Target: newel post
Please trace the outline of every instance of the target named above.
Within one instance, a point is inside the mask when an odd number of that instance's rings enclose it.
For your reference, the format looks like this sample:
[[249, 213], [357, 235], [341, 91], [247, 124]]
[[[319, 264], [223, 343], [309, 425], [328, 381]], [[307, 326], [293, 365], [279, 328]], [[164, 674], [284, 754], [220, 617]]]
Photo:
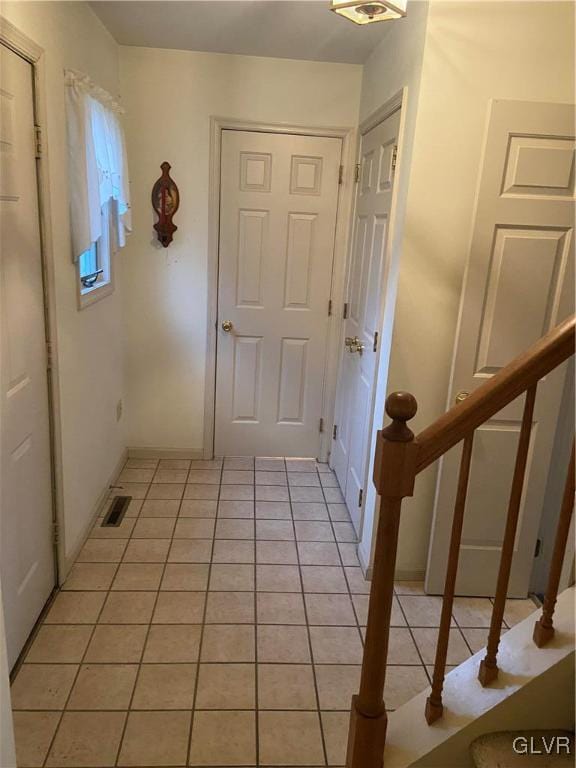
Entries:
[[411, 394], [403, 392], [391, 393], [386, 402], [386, 412], [392, 420], [391, 424], [378, 433], [374, 470], [374, 482], [381, 499], [380, 511], [377, 531], [366, 635], [359, 693], [353, 697], [352, 702], [346, 766], [350, 768], [381, 768], [386, 737], [387, 717], [383, 697], [386, 671], [398, 536], [402, 499], [413, 494], [416, 471], [417, 446], [413, 434], [406, 422], [413, 418], [417, 409], [417, 402]]

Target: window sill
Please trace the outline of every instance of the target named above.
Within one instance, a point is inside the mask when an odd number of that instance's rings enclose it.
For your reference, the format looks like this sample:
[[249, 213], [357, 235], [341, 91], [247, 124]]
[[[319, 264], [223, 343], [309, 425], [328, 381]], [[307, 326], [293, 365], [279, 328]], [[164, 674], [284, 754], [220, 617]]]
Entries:
[[97, 302], [113, 293], [114, 289], [113, 282], [111, 280], [99, 283], [89, 288], [84, 288], [79, 291], [78, 300], [78, 309], [81, 310]]

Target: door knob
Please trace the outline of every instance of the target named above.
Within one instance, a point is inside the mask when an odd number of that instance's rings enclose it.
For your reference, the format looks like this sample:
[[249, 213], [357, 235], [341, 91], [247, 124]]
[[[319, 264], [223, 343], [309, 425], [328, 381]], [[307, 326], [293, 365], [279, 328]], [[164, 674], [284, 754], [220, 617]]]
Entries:
[[455, 404], [458, 404], [464, 401], [471, 394], [467, 391], [461, 390], [463, 391], [458, 392], [458, 393], [455, 398]]
[[224, 332], [229, 333], [233, 330], [233, 326], [232, 322], [228, 320], [224, 320], [221, 325], [222, 328]]
[[345, 343], [350, 353], [358, 353], [361, 355], [364, 349], [364, 346], [360, 340], [357, 336], [353, 337], [345, 337]]

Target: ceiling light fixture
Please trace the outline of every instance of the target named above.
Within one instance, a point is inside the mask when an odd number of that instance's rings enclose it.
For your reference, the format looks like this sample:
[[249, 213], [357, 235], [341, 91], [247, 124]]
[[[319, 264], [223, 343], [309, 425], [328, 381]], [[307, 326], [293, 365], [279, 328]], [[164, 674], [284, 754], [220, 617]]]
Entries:
[[397, 19], [406, 16], [406, 12], [407, 0], [395, 0], [391, 2], [388, 0], [377, 0], [374, 2], [349, 2], [349, 0], [331, 0], [331, 10], [357, 24], [361, 25], [379, 21]]

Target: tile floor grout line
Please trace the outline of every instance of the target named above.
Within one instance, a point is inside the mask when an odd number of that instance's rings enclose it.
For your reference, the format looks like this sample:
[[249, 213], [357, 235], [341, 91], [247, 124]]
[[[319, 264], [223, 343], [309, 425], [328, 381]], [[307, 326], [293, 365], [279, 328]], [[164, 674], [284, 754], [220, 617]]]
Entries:
[[[158, 588], [150, 616], [150, 618], [140, 654], [140, 659], [134, 684], [128, 704], [124, 725], [121, 734], [115, 760], [113, 765], [118, 766], [119, 761], [123, 746], [131, 710], [140, 677], [144, 657], [146, 650], [154, 616], [158, 602], [165, 573], [168, 562], [168, 556], [172, 543], [176, 525], [176, 522], [172, 529], [172, 535], [168, 549], [168, 554], [166, 560], [163, 564], [162, 572], [158, 584]], [[152, 484], [152, 482], [149, 487], [144, 501], [147, 500]], [[132, 536], [136, 523], [131, 532], [130, 542], [132, 540]], [[112, 590], [113, 583], [109, 586]], [[179, 508], [179, 510], [182, 502], [181, 498]]]
[[288, 490], [291, 517], [299, 576], [302, 593], [302, 600], [308, 645], [311, 663], [311, 669], [313, 678], [316, 702], [317, 704], [317, 715], [322, 745], [325, 766], [329, 765], [327, 745], [321, 714], [321, 708], [319, 690], [315, 667], [315, 657], [313, 651], [308, 612], [305, 596], [301, 562], [300, 557], [294, 517], [291, 487], [287, 476]]
[[[91, 666], [124, 666], [128, 665], [139, 666], [138, 662], [86, 662]], [[27, 666], [45, 666], [45, 665], [65, 667], [66, 666], [75, 666], [76, 664], [72, 662], [32, 662]], [[360, 666], [359, 664], [338, 662], [328, 662], [318, 661], [315, 666]], [[180, 662], [176, 661], [170, 662], [144, 662], [143, 666], [150, 664], [159, 664], [163, 666], [177, 666], [183, 664], [193, 664], [193, 662]], [[203, 661], [202, 664], [213, 665], [233, 665], [241, 663], [254, 663], [248, 662]], [[397, 663], [389, 664], [386, 666], [401, 667], [418, 667], [423, 665], [418, 661], [417, 663]], [[232, 626], [253, 627], [256, 625], [249, 623], [244, 623], [240, 625], [232, 625], [229, 623], [211, 623], [207, 626]], [[351, 629], [355, 628], [350, 625], [318, 625], [312, 624], [311, 627], [328, 628], [333, 627]], [[264, 664], [272, 664], [282, 666], [289, 666], [299, 662], [288, 661], [286, 662], [278, 661], [260, 663]], [[164, 624], [152, 626], [172, 626], [176, 627], [191, 626], [201, 626], [198, 624]], [[274, 627], [285, 626], [281, 624], [263, 624], [260, 626], [269, 626]], [[22, 707], [18, 707], [13, 711], [33, 711]], [[286, 626], [293, 627], [305, 627], [305, 624], [292, 624]], [[146, 626], [144, 625], [130, 625], [127, 624], [119, 626]], [[302, 662], [303, 665], [311, 662]], [[101, 626], [111, 626], [109, 625], [98, 625]], [[60, 711], [56, 709], [50, 711]]]
[[193, 732], [195, 717], [200, 675], [200, 670], [207, 613], [214, 552], [216, 537], [216, 527], [217, 525], [223, 473], [224, 469], [224, 459], [220, 468], [220, 484], [219, 482], [216, 503], [216, 516], [214, 520], [213, 534], [211, 542], [210, 560], [208, 564], [208, 568], [204, 603], [198, 648], [198, 654], [196, 666], [196, 675], [193, 694], [191, 716], [185, 761], [186, 766], [192, 765], [192, 752]]
[[[42, 765], [46, 766], [51, 752], [55, 744], [57, 736], [60, 730], [67, 708], [69, 702], [81, 671], [83, 663], [98, 625], [98, 620], [102, 612], [107, 598], [105, 598], [98, 612], [95, 623], [92, 626], [89, 638], [79, 663], [71, 685], [60, 713], [59, 719], [53, 735], [48, 746]], [[118, 563], [113, 577], [114, 579], [118, 569]], [[111, 586], [113, 579], [112, 579], [109, 586]]]
[[254, 538], [254, 566], [253, 570], [254, 578], [254, 629], [255, 693], [255, 763], [258, 768], [260, 765], [260, 717], [259, 698], [258, 639], [259, 635], [258, 630], [258, 615], [257, 600], [258, 590], [257, 575], [258, 567], [257, 544], [256, 494], [256, 458], [255, 456], [253, 471], [254, 490], [253, 499], [254, 524], [253, 528]]
[[[121, 564], [125, 562], [125, 554], [127, 547], [125, 545], [121, 558], [121, 560], [112, 564], [116, 566], [115, 567], [114, 577], [113, 578], [110, 586], [105, 592], [107, 596], [113, 591], [111, 587], [115, 577], [119, 569]], [[150, 540], [149, 538], [145, 539], [135, 539], [133, 535], [133, 527], [130, 533], [130, 537], [126, 540], [127, 544], [133, 540]], [[141, 501], [145, 501], [150, 490], [152, 483], [148, 484], [148, 491], [145, 498]], [[141, 511], [139, 511], [138, 515], [135, 516], [135, 525], [137, 521], [141, 516]], [[157, 599], [161, 590], [161, 583], [156, 591]], [[114, 590], [114, 592], [127, 591], [139, 591], [137, 590], [131, 590]], [[167, 559], [164, 561], [165, 565], [162, 572], [164, 572], [168, 557], [167, 554]], [[174, 528], [171, 540], [172, 542], [174, 539]], [[269, 541], [277, 542], [278, 540], [273, 539]], [[134, 696], [136, 685], [135, 683], [133, 694]], [[254, 525], [257, 523], [254, 517]], [[92, 591], [90, 590], [78, 590], [81, 591]], [[180, 508], [182, 503], [182, 498], [180, 502]], [[296, 547], [296, 537], [294, 537], [295, 543]], [[142, 590], [145, 591], [155, 591], [153, 590]], [[215, 538], [211, 539], [214, 543]], [[256, 545], [256, 537], [255, 539], [255, 547]], [[100, 590], [96, 590], [94, 591], [100, 592]], [[303, 589], [301, 593], [303, 596]], [[74, 591], [73, 589], [68, 591]], [[132, 709], [130, 706], [130, 712]], [[121, 746], [123, 742], [123, 738], [121, 744]], [[149, 630], [150, 628], [150, 622], [149, 625]], [[143, 657], [144, 650], [142, 654]], [[106, 596], [105, 603], [107, 598]], [[320, 593], [323, 594], [325, 593]], [[136, 710], [139, 711], [141, 710]], [[318, 710], [313, 710], [316, 711]]]
[[[360, 637], [361, 646], [364, 651], [364, 638], [360, 627], [359, 614], [357, 613], [350, 588], [350, 584], [340, 549], [339, 544], [330, 511], [324, 490], [324, 486], [321, 481], [320, 474], [317, 470], [317, 473], [320, 484], [322, 494], [326, 508], [331, 529], [336, 543], [336, 550], [338, 554], [338, 558], [341, 566], [348, 592], [348, 597], [352, 606], [352, 610], [356, 619], [356, 627]], [[323, 733], [324, 727], [321, 714], [320, 717]], [[362, 668], [363, 658], [360, 662], [360, 674]], [[351, 710], [352, 702], [350, 702], [349, 713]], [[353, 526], [350, 514], [350, 524]], [[345, 501], [342, 493], [344, 504]], [[357, 535], [354, 536], [357, 540]], [[339, 485], [338, 487], [341, 493]], [[329, 763], [327, 758], [327, 764]], [[347, 506], [346, 511], [348, 512]]]
[[[331, 517], [329, 508], [324, 491], [324, 487], [321, 483], [321, 488], [328, 515], [328, 517], [334, 539], [336, 543], [336, 548], [340, 565], [342, 569], [347, 589], [347, 593], [339, 593], [348, 595], [356, 620], [356, 624], [363, 649], [364, 647], [364, 639], [360, 624], [359, 616], [354, 605], [353, 594], [350, 587], [350, 584], [340, 549], [339, 544], [334, 526], [334, 522]], [[353, 525], [350, 514], [350, 525]], [[355, 532], [355, 538], [357, 539], [357, 536]], [[358, 541], [355, 542], [358, 546]], [[369, 598], [370, 593], [369, 591], [368, 596]], [[318, 471], [318, 477], [320, 474]]]
[[[98, 621], [101, 615], [109, 593], [113, 581], [118, 571], [120, 563], [116, 562], [114, 573], [107, 590], [105, 592], [106, 596], [103, 601], [98, 612], [89, 637], [85, 648], [79, 663], [71, 685], [61, 710], [51, 710], [59, 712], [58, 722], [49, 743], [43, 760], [41, 765], [46, 766], [50, 753], [53, 748], [71, 697], [81, 671], [83, 662], [87, 653], [98, 625]], [[98, 518], [90, 530], [90, 533], [98, 524]], [[75, 561], [66, 577], [69, 577], [72, 570], [77, 561]], [[58, 594], [64, 591], [61, 587]], [[30, 652], [32, 645], [27, 652]], [[46, 626], [44, 622], [42, 626]]]
[[[452, 612], [452, 619], [455, 623], [456, 627], [457, 627], [464, 642], [470, 653], [470, 655], [475, 655], [467, 639], [462, 631], [462, 629], [455, 616]], [[488, 626], [486, 629], [488, 634], [489, 629]], [[434, 663], [431, 665], [434, 666]]]
[[[425, 675], [430, 685], [432, 684], [432, 680], [429, 674], [425, 664], [419, 647], [414, 636], [412, 629], [407, 616], [402, 605], [400, 600], [397, 600], [400, 610], [403, 616], [406, 623], [407, 628], [419, 658]], [[435, 628], [440, 632], [439, 631], [439, 627]]]
[[[103, 596], [102, 603], [91, 621], [79, 622], [47, 622], [48, 613], [39, 628], [85, 628], [89, 631], [86, 645], [79, 662], [58, 661], [30, 662], [24, 659], [24, 665], [31, 667], [47, 664], [56, 667], [60, 666], [77, 667], [64, 702], [59, 708], [45, 710], [21, 708], [15, 711], [32, 713], [49, 712], [54, 715], [54, 731], [47, 748], [42, 764], [46, 764], [62, 729], [65, 715], [76, 713], [95, 713], [114, 712], [118, 715], [125, 715], [115, 761], [119, 762], [126, 738], [129, 719], [132, 712], [163, 712], [167, 715], [173, 712], [187, 712], [190, 716], [187, 751], [186, 757], [189, 761], [192, 744], [192, 733], [195, 711], [211, 711], [209, 710], [196, 710], [196, 703], [203, 644], [205, 640], [206, 620], [209, 595], [224, 592], [235, 594], [248, 594], [253, 591], [254, 620], [248, 624], [241, 622], [241, 626], [254, 626], [254, 692], [255, 700], [254, 709], [229, 709], [220, 708], [222, 712], [237, 711], [253, 712], [255, 717], [256, 758], [257, 766], [261, 763], [260, 751], [259, 712], [284, 712], [288, 707], [279, 707], [262, 710], [260, 708], [258, 684], [258, 630], [260, 626], [281, 626], [283, 622], [258, 622], [258, 595], [274, 594], [287, 595], [300, 593], [304, 608], [304, 623], [295, 626], [306, 626], [310, 662], [304, 666], [311, 669], [315, 688], [316, 708], [305, 707], [293, 710], [295, 712], [316, 712], [319, 722], [325, 762], [329, 763], [328, 748], [328, 740], [322, 720], [322, 712], [330, 712], [347, 713], [349, 709], [335, 709], [331, 708], [321, 709], [318, 682], [316, 678], [316, 667], [321, 668], [327, 666], [338, 668], [346, 665], [323, 662], [316, 664], [314, 660], [310, 630], [311, 626], [306, 601], [307, 596], [322, 595], [326, 597], [347, 595], [355, 617], [353, 624], [317, 624], [321, 627], [355, 627], [362, 634], [360, 616], [354, 604], [354, 597], [365, 597], [365, 593], [353, 593], [346, 568], [350, 569], [350, 566], [345, 566], [343, 552], [340, 546], [351, 542], [339, 542], [336, 535], [337, 523], [347, 522], [340, 520], [335, 522], [330, 514], [326, 497], [326, 488], [336, 488], [330, 484], [324, 487], [317, 463], [314, 471], [305, 474], [319, 480], [324, 501], [323, 505], [328, 512], [328, 520], [338, 554], [339, 569], [343, 574], [345, 590], [335, 592], [331, 591], [306, 592], [304, 588], [303, 567], [300, 557], [299, 543], [320, 543], [316, 538], [304, 539], [300, 542], [296, 535], [296, 523], [301, 522], [321, 522], [313, 519], [296, 520], [294, 505], [300, 503], [292, 500], [292, 490], [296, 488], [315, 487], [308, 484], [300, 485], [297, 480], [291, 483], [291, 477], [287, 470], [287, 461], [283, 460], [284, 471], [280, 474], [284, 476], [286, 485], [278, 486], [274, 485], [264, 486], [256, 482], [257, 465], [255, 458], [252, 471], [253, 482], [245, 485], [252, 486], [252, 516], [247, 518], [233, 516], [229, 517], [221, 516], [220, 507], [222, 487], [228, 485], [238, 485], [237, 495], [243, 495], [241, 491], [243, 483], [222, 483], [225, 461], [218, 470], [220, 481], [217, 485], [216, 507], [215, 516], [211, 518], [182, 518], [182, 511], [188, 487], [196, 485], [188, 482], [180, 483], [162, 483], [169, 489], [171, 485], [179, 485], [182, 489], [179, 495], [178, 506], [178, 510], [175, 516], [143, 517], [147, 501], [156, 501], [149, 496], [160, 483], [153, 481], [156, 474], [162, 467], [157, 459], [152, 481], [145, 483], [130, 483], [147, 488], [142, 498], [132, 500], [140, 503], [134, 516], [126, 519], [132, 523], [126, 527], [121, 538], [116, 536], [93, 536], [93, 531], [99, 527], [101, 520], [97, 520], [92, 528], [87, 540], [106, 542], [123, 542], [122, 551], [116, 560], [76, 560], [74, 566], [87, 566], [87, 572], [92, 565], [107, 565], [112, 573], [108, 586], [104, 589], [60, 589], [56, 595], [56, 599], [60, 594], [75, 594], [84, 593]], [[153, 620], [163, 591], [166, 595], [177, 593], [188, 594], [204, 594], [203, 619], [190, 625], [199, 627], [200, 636], [198, 648], [198, 656], [195, 663], [196, 677], [194, 684], [194, 699], [191, 710], [187, 708], [169, 709], [165, 708], [143, 709], [133, 706], [138, 685], [144, 665], [144, 657], [153, 625]], [[300, 586], [300, 590], [284, 591], [280, 592], [262, 589], [258, 590], [258, 549], [260, 541], [274, 544], [280, 544], [287, 541], [281, 538], [258, 539], [257, 534], [258, 520], [277, 522], [285, 518], [269, 517], [256, 517], [256, 492], [259, 487], [274, 489], [287, 488], [289, 518], [295, 550]], [[246, 520], [251, 519], [253, 544], [251, 548], [253, 553], [253, 569], [254, 583], [252, 589], [245, 590], [232, 588], [211, 590], [211, 580], [216, 542], [221, 541], [240, 543], [251, 541], [243, 538], [217, 539], [216, 528], [218, 521]], [[109, 709], [68, 709], [73, 694], [83, 669], [87, 665], [95, 667], [101, 665], [113, 667], [129, 665], [138, 668], [131, 692], [129, 704], [119, 710]], [[123, 661], [112, 662], [108, 661], [86, 662], [90, 646], [99, 627], [111, 626], [114, 624], [119, 627], [136, 626], [147, 627], [140, 656], [140, 661], [136, 663]], [[118, 595], [122, 593], [154, 593], [154, 604], [148, 621], [130, 621], [129, 624], [122, 623], [105, 624], [101, 622], [106, 606], [113, 595]], [[163, 581], [170, 564], [197, 566], [208, 565], [205, 590], [179, 588], [175, 589], [163, 589]], [[131, 588], [113, 589], [124, 565], [161, 566], [161, 574], [157, 589], [143, 589]], [[210, 541], [210, 556], [208, 564], [201, 559], [193, 560], [170, 561], [170, 553], [175, 541], [202, 542]], [[210, 520], [213, 526], [212, 536], [208, 538], [175, 538], [178, 522], [185, 519]], [[141, 542], [144, 547], [147, 542], [169, 542], [165, 557], [135, 560], [128, 553], [131, 542]], [[139, 537], [137, 528], [141, 520], [164, 520], [172, 521], [171, 535], [167, 537]], [[399, 608], [417, 652], [419, 662], [410, 664], [389, 664], [388, 667], [414, 668], [423, 667], [426, 679], [430, 679], [427, 667], [432, 665], [426, 665], [419, 647], [416, 642], [413, 630], [420, 629], [421, 625], [409, 624], [405, 610], [400, 599], [398, 599]], [[464, 641], [464, 645], [470, 653], [474, 653], [464, 633], [465, 629], [472, 629], [488, 631], [488, 627], [463, 627], [452, 613], [454, 628], [458, 629]], [[277, 562], [265, 562], [261, 564], [267, 566], [280, 565], [276, 556], [263, 559]], [[162, 622], [161, 626], [184, 626], [187, 622]], [[399, 596], [408, 602], [411, 598], [427, 596], [407, 594]], [[242, 564], [237, 562], [222, 562], [222, 566], [237, 566]], [[214, 622], [214, 626], [231, 624], [229, 619], [225, 621]], [[193, 467], [189, 462], [186, 478], [188, 481]], [[290, 666], [293, 662], [274, 662], [279, 666]], [[322, 564], [316, 565], [312, 562], [314, 569], [319, 571], [326, 566]], [[215, 662], [206, 661], [207, 665], [219, 663], [225, 665], [237, 662]], [[174, 665], [183, 663], [175, 660], [174, 662], [156, 662]], [[438, 630], [438, 627], [425, 625], [421, 628]], [[137, 488], [138, 495], [142, 494], [143, 488]], [[174, 493], [167, 490], [165, 494], [174, 496]], [[88, 573], [85, 577], [89, 581], [92, 574]], [[503, 628], [510, 629], [505, 621]], [[398, 598], [396, 586], [393, 593]], [[539, 606], [533, 601], [535, 611]], [[302, 481], [309, 480], [309, 477], [303, 477]], [[126, 536], [125, 531], [129, 528], [130, 532]], [[277, 471], [272, 469], [263, 471]], [[150, 549], [154, 551], [154, 544]], [[123, 468], [127, 468], [127, 462]], [[235, 496], [234, 491], [230, 495]], [[96, 574], [100, 573], [96, 568]]]

